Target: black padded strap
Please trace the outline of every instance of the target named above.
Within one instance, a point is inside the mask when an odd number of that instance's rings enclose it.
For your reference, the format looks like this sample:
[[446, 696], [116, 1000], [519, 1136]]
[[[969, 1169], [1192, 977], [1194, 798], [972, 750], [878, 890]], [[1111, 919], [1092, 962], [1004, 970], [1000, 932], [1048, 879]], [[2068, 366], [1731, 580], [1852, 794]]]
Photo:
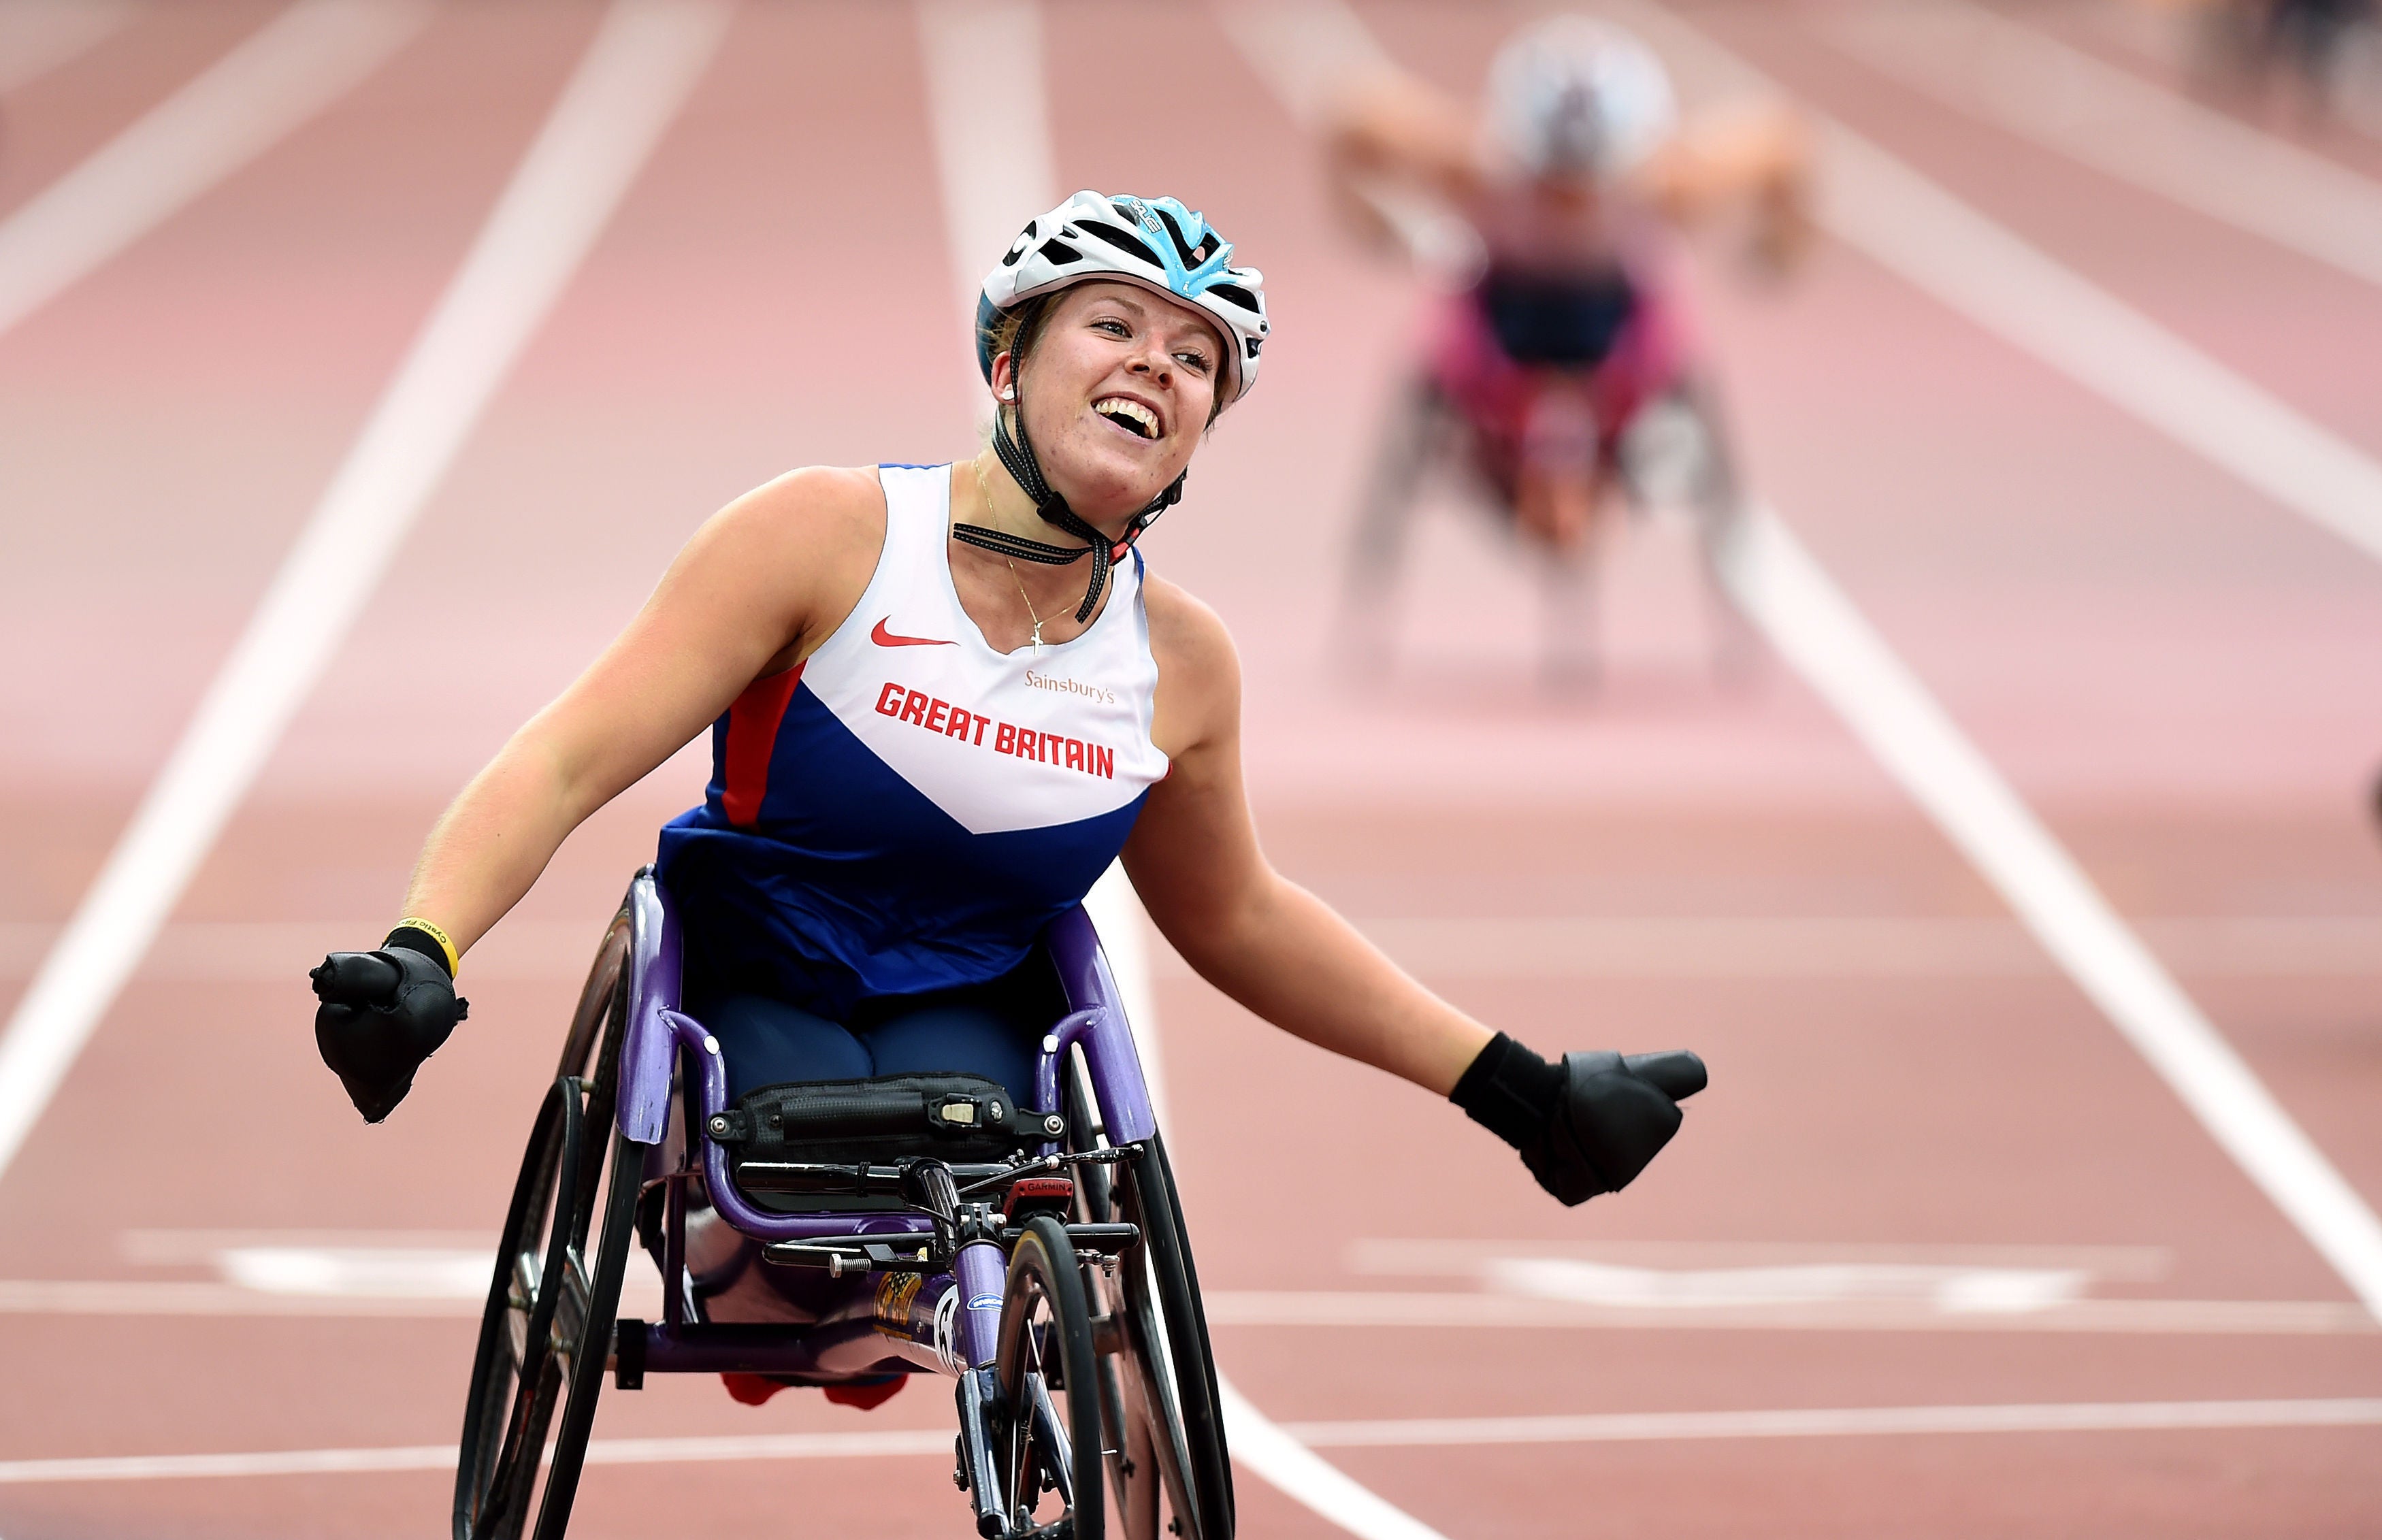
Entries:
[[1023, 431], [1021, 406], [1016, 434], [1010, 433], [1010, 412], [997, 410], [993, 425], [993, 447], [1004, 467], [1034, 503], [1040, 519], [1087, 542], [1084, 546], [1064, 548], [981, 526], [955, 523], [952, 534], [962, 542], [1013, 558], [1046, 565], [1068, 565], [1088, 555], [1092, 559], [1092, 570], [1086, 594], [1074, 616], [1079, 624], [1087, 621], [1097, 607], [1114, 562], [1121, 560], [1149, 524], [1181, 497], [1187, 470], [1131, 519], [1122, 539], [1114, 543], [1069, 507], [1064, 497], [1050, 488]]
[[952, 535], [964, 543], [1010, 557], [1045, 565], [1068, 565], [1092, 553], [1093, 547], [1061, 547], [1011, 534], [1000, 530], [963, 523], [954, 523]]

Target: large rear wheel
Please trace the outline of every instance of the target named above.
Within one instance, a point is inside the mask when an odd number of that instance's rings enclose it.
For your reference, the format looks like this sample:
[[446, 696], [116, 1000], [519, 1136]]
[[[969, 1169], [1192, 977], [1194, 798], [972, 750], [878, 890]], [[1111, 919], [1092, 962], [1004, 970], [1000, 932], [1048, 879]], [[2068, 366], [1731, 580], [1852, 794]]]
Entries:
[[1235, 1507], [1225, 1427], [1197, 1273], [1162, 1138], [1153, 1134], [1136, 1160], [1121, 1167], [1114, 1196], [1120, 1217], [1138, 1227], [1141, 1239], [1119, 1260], [1114, 1298], [1123, 1310], [1121, 1341], [1129, 1372], [1122, 1380], [1139, 1383], [1138, 1406], [1127, 1409], [1128, 1424], [1137, 1424], [1158, 1461], [1172, 1523], [1156, 1517], [1150, 1493], [1134, 1507], [1153, 1512], [1148, 1531], [1130, 1533], [1129, 1540], [1147, 1540], [1172, 1530], [1188, 1540], [1234, 1540]]
[[616, 932], [607, 941], [566, 1045], [564, 1068], [540, 1107], [510, 1205], [484, 1314], [466, 1408], [452, 1515], [455, 1540], [559, 1540], [568, 1520], [609, 1354], [645, 1149], [619, 1136], [614, 1118], [618, 1059], [625, 1016]]
[[[1154, 1135], [1128, 1164], [1078, 1167], [1077, 1216], [1091, 1223], [1131, 1222], [1142, 1238], [1111, 1264], [1084, 1269], [1085, 1289], [1092, 1310], [1111, 1441], [1107, 1453], [1117, 1531], [1127, 1540], [1233, 1540], [1236, 1518], [1228, 1448], [1196, 1272], [1162, 1141]], [[1106, 1143], [1087, 1080], [1078, 1073], [1067, 1079], [1069, 1122], [1087, 1145]]]

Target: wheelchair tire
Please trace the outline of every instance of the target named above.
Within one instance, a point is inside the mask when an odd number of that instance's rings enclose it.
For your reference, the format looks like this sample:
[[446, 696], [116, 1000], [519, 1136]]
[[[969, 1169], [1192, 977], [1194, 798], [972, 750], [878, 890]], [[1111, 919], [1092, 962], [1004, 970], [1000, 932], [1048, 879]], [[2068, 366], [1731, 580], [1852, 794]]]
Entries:
[[[1106, 1433], [1099, 1366], [1080, 1264], [1062, 1223], [1048, 1214], [1029, 1219], [1012, 1252], [994, 1367], [1001, 1402], [994, 1460], [1012, 1536], [1048, 1534], [1072, 1540], [1103, 1540]], [[1058, 1498], [1055, 1508], [1043, 1500], [1046, 1493]]]
[[[608, 1365], [621, 1280], [632, 1237], [645, 1149], [620, 1137], [613, 1121], [617, 1064], [626, 1009], [609, 936], [567, 1047], [566, 1067], [542, 1104], [512, 1195], [485, 1308], [467, 1400], [452, 1517], [455, 1540], [516, 1540], [527, 1531], [541, 1540], [559, 1540], [567, 1525], [596, 1406]], [[545, 1461], [546, 1436], [558, 1410], [562, 1413], [550, 1462]]]
[[[1195, 1265], [1162, 1137], [1153, 1134], [1137, 1159], [1120, 1167], [1113, 1198], [1124, 1219], [1140, 1227], [1142, 1240], [1119, 1261], [1126, 1338], [1140, 1385], [1138, 1412], [1164, 1474], [1173, 1476], [1167, 1495], [1176, 1513], [1170, 1530], [1186, 1540], [1234, 1540], [1236, 1508], [1224, 1421]], [[1150, 1508], [1147, 1500], [1124, 1504], [1128, 1514]]]

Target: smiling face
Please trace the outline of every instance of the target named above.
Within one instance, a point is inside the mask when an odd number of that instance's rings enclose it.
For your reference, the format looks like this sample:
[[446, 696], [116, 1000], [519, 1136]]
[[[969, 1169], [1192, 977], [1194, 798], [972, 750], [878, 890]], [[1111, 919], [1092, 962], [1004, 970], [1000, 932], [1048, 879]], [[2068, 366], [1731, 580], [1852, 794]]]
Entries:
[[1048, 482], [1085, 518], [1105, 529], [1117, 524], [1160, 494], [1185, 470], [1207, 426], [1224, 372], [1220, 331], [1200, 312], [1131, 284], [1092, 281], [1060, 292], [1027, 349], [1021, 381], [1010, 352], [995, 358], [992, 385], [996, 397], [1016, 383], [1024, 409], [1025, 433]]

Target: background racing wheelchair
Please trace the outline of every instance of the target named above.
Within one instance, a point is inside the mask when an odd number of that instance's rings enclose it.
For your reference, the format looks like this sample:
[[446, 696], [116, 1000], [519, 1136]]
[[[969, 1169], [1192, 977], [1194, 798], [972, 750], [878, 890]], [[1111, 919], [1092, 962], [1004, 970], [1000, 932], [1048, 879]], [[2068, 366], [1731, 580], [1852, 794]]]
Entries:
[[[565, 1533], [603, 1380], [635, 1390], [651, 1373], [719, 1373], [837, 1387], [857, 1401], [892, 1375], [939, 1373], [954, 1381], [956, 1473], [984, 1538], [1231, 1540], [1235, 1526], [1232, 1471], [1197, 1278], [1170, 1169], [1121, 998], [1090, 922], [1079, 908], [1053, 922], [1041, 940], [1053, 1023], [1040, 1042], [1032, 1108], [988, 1078], [949, 1073], [761, 1086], [731, 1104], [718, 1042], [680, 1008], [681, 942], [668, 895], [648, 867], [632, 883], [586, 983], [514, 1188], [482, 1323], [464, 1421], [453, 1517], [456, 1540], [550, 1539]], [[814, 1320], [799, 1323], [712, 1321], [706, 1306], [756, 1269]], [[653, 1253], [664, 1279], [660, 1321], [617, 1318], [625, 1265], [638, 1246]], [[700, 1251], [729, 1256], [725, 1266], [690, 1263], [690, 1227], [706, 1232]]]

